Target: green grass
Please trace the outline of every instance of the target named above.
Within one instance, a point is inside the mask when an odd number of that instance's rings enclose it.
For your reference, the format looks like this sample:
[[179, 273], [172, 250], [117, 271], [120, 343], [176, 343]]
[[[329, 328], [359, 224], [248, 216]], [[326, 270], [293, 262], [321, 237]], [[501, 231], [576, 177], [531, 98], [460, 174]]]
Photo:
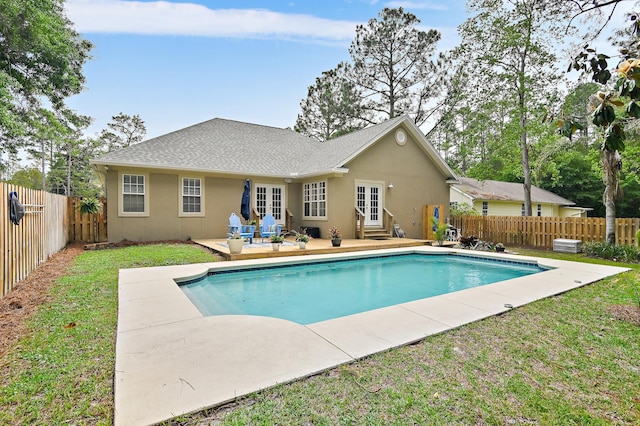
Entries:
[[[228, 406], [181, 417], [168, 424], [264, 424], [355, 425], [456, 424], [572, 424], [579, 425], [640, 424], [640, 327], [613, 318], [606, 309], [613, 304], [633, 304], [640, 277], [640, 265], [626, 265], [633, 271], [438, 335], [416, 344], [384, 352], [309, 378], [253, 394]], [[42, 309], [31, 322], [32, 333], [17, 344], [0, 373], [0, 424], [109, 424], [112, 420], [114, 352], [117, 272], [118, 268], [209, 261], [211, 257], [188, 246], [146, 246], [84, 253], [55, 287], [53, 302]], [[521, 254], [597, 263], [616, 264], [576, 255], [520, 250]], [[64, 329], [72, 321], [77, 327]]]
[[214, 257], [195, 246], [167, 244], [85, 252], [76, 259], [70, 271], [56, 282], [52, 289], [52, 301], [42, 307], [29, 323], [29, 335], [22, 339], [2, 362], [3, 366], [0, 376], [0, 424], [111, 424], [113, 413], [113, 378], [115, 358], [114, 346], [117, 317], [117, 284], [119, 268], [180, 264], [215, 261]]

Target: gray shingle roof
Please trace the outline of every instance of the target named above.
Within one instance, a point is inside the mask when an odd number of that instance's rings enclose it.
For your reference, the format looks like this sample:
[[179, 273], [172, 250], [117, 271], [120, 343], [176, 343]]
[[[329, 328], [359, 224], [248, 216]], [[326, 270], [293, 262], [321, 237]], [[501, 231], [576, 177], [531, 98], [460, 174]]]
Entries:
[[[328, 172], [343, 167], [346, 163], [403, 121], [415, 132], [419, 133], [408, 116], [401, 116], [326, 142], [321, 142], [289, 130], [216, 118], [103, 155], [91, 161], [92, 164], [109, 165], [119, 165], [137, 167], [280, 177], [314, 175]], [[454, 175], [434, 149], [432, 154], [439, 158], [436, 162], [445, 175]]]
[[[524, 202], [524, 196], [523, 187], [521, 183], [506, 182], [490, 180], [480, 181], [470, 178], [459, 178], [461, 183], [453, 186], [475, 199], [484, 200], [513, 201]], [[551, 192], [532, 185], [531, 190], [531, 200], [535, 203], [547, 203], [559, 205], [571, 206], [575, 205], [575, 203]]]

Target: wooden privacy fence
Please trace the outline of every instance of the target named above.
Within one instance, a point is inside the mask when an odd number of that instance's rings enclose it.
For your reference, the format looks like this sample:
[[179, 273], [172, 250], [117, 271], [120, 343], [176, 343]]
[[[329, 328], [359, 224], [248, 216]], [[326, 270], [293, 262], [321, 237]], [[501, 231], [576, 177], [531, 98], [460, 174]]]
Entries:
[[68, 197], [69, 227], [68, 240], [71, 242], [89, 242], [94, 243], [107, 241], [107, 204], [105, 198], [99, 199], [103, 206], [101, 212], [93, 214], [80, 214], [79, 206], [82, 201], [82, 197]]
[[[41, 263], [66, 246], [68, 234], [68, 211], [67, 197], [50, 193], [28, 189], [0, 182], [0, 195], [2, 199], [0, 206], [0, 268], [2, 272], [0, 290], [0, 298], [4, 297], [19, 281], [23, 279]], [[25, 206], [25, 215], [17, 226], [10, 221], [10, 214], [9, 195], [11, 191], [17, 191], [19, 202]]]
[[[509, 244], [549, 248], [553, 248], [553, 240], [560, 238], [581, 240], [585, 242], [606, 241], [605, 227], [605, 218], [530, 217], [516, 216], [464, 216], [451, 218], [451, 224], [460, 229], [463, 236], [475, 236], [481, 240]], [[615, 220], [616, 228], [616, 243], [622, 245], [632, 245], [637, 243], [635, 235], [640, 227], [640, 218], [620, 218]]]

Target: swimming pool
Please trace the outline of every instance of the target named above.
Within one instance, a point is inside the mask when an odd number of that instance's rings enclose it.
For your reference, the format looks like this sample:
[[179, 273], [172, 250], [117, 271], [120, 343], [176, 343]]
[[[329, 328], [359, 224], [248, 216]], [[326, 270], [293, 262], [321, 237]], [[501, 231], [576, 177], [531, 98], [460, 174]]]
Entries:
[[342, 260], [320, 261], [300, 264], [259, 267], [236, 271], [216, 271], [201, 279], [180, 284], [180, 288], [203, 315], [245, 315], [264, 316], [285, 319], [304, 325], [449, 293], [533, 274], [545, 270], [536, 264], [511, 261], [507, 262], [460, 255], [436, 255], [409, 253]]

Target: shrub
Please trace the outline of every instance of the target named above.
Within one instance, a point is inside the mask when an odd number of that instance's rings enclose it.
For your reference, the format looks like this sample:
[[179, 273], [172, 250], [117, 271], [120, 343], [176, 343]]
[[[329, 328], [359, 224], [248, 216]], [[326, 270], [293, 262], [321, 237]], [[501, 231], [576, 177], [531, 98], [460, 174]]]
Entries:
[[633, 246], [611, 244], [607, 242], [594, 242], [592, 243], [585, 243], [583, 246], [583, 251], [587, 256], [623, 262], [632, 263], [640, 262], [640, 248]]
[[98, 213], [102, 211], [102, 203], [97, 199], [93, 197], [84, 197], [80, 202], [78, 208], [81, 214], [93, 214]]
[[451, 217], [468, 216], [478, 216], [481, 214], [477, 210], [468, 204], [464, 203], [457, 203], [450, 206], [449, 214]]

